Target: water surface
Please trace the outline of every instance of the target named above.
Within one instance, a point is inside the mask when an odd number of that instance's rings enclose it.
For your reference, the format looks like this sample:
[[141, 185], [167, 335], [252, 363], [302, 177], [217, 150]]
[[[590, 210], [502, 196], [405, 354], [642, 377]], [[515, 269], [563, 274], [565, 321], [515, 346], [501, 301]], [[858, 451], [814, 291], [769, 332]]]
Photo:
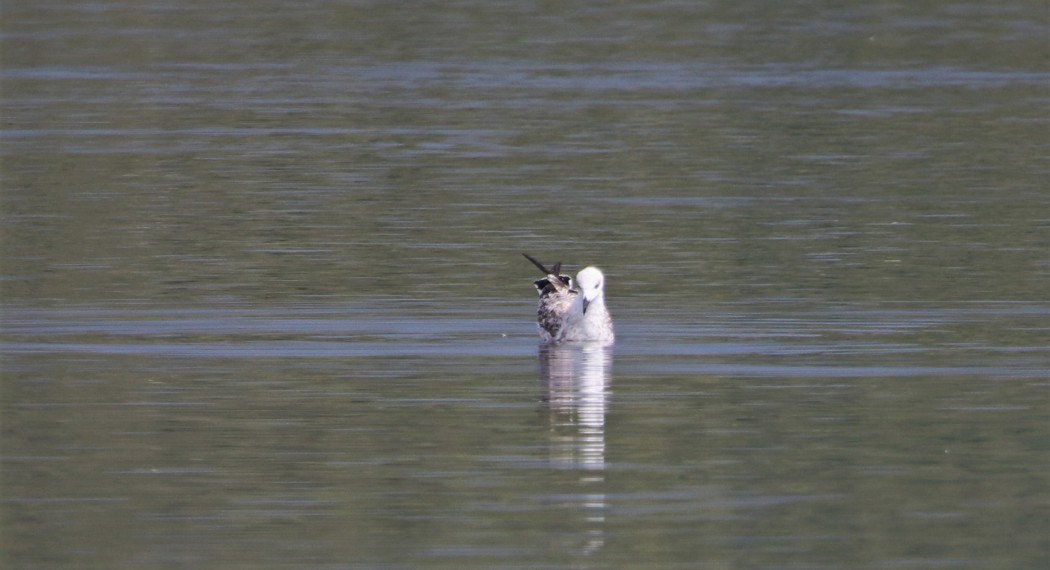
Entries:
[[[1, 47], [2, 319], [0, 563], [17, 568], [1036, 568], [1048, 563], [1050, 232], [1047, 12], [1039, 2], [880, 2], [845, 7], [816, 2], [572, 4], [473, 2], [428, 6], [359, 2], [44, 2], [4, 7]], [[539, 347], [534, 329], [534, 270], [522, 252], [571, 268], [602, 266], [619, 339], [615, 347]]]

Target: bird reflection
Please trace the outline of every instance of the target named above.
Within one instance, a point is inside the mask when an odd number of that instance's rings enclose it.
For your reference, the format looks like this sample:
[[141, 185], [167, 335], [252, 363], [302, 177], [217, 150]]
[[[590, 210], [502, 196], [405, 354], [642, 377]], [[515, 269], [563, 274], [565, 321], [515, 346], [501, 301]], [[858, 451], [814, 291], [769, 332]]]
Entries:
[[554, 468], [580, 470], [580, 492], [572, 495], [583, 513], [587, 526], [583, 553], [590, 553], [604, 547], [604, 527], [606, 500], [603, 471], [605, 467], [605, 417], [607, 402], [607, 389], [612, 359], [611, 347], [593, 343], [577, 344], [550, 344], [539, 347], [540, 378], [549, 419], [550, 434], [550, 461]]

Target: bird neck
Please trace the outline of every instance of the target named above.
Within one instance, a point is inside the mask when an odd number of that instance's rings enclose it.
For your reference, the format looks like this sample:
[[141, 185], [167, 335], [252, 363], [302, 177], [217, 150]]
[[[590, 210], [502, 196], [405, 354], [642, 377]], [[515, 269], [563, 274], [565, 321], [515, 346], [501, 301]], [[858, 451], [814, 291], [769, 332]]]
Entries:
[[583, 314], [584, 318], [597, 318], [597, 316], [605, 312], [605, 308], [603, 295], [599, 295], [592, 300], [586, 303], [586, 312]]

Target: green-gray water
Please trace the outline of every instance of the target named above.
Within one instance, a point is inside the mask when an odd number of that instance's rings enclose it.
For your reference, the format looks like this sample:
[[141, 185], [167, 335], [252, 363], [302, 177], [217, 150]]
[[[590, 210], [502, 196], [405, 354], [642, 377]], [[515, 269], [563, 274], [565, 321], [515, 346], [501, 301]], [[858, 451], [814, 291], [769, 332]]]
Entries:
[[[507, 2], [45, 2], [5, 4], [0, 25], [2, 272], [0, 564], [23, 569], [201, 568], [326, 569], [480, 568], [1041, 568], [1050, 563], [1050, 186], [1050, 13], [1045, 2]], [[537, 347], [531, 267], [522, 252], [575, 269], [602, 266], [619, 339], [614, 349]]]

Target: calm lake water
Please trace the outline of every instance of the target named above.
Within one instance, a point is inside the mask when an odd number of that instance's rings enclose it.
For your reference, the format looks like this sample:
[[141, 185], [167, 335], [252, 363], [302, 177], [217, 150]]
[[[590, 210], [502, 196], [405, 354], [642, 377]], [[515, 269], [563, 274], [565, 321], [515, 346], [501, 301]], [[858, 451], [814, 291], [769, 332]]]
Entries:
[[[1044, 2], [683, 2], [584, 3], [514, 2], [43, 2], [4, 6], [0, 38], [2, 377], [0, 384], [0, 566], [20, 569], [221, 568], [270, 569], [545, 568], [778, 569], [1043, 568], [1050, 564], [1050, 235], [1050, 15]], [[592, 263], [605, 269], [618, 340], [614, 347], [538, 345], [534, 322], [536, 273], [521, 251], [574, 271]]]

